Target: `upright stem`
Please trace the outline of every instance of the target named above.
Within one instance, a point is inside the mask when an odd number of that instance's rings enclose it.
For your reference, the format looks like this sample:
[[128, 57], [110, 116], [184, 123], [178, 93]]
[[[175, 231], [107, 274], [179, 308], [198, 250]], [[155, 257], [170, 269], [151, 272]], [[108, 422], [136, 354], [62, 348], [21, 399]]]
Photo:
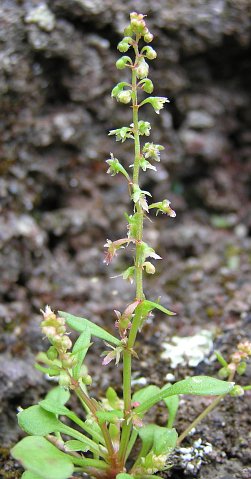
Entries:
[[[138, 330], [139, 321], [137, 319], [137, 313], [135, 315], [128, 340], [128, 347], [123, 354], [123, 387], [124, 409], [124, 417], [125, 419], [122, 428], [121, 440], [119, 454], [119, 460], [123, 466], [126, 459], [126, 452], [128, 443], [130, 438], [131, 428], [130, 414], [131, 412], [131, 367], [132, 357], [130, 349], [133, 348]], [[138, 63], [139, 54], [138, 49], [138, 40], [136, 39], [135, 48], [135, 63], [132, 69], [132, 97], [134, 141], [134, 156], [133, 179], [133, 186], [139, 186], [140, 154], [140, 142], [138, 120], [137, 86], [136, 68]], [[143, 283], [143, 274], [140, 243], [142, 242], [143, 232], [143, 210], [139, 202], [136, 205], [136, 210], [139, 220], [136, 241], [135, 273], [136, 293], [136, 300], [144, 300]]]

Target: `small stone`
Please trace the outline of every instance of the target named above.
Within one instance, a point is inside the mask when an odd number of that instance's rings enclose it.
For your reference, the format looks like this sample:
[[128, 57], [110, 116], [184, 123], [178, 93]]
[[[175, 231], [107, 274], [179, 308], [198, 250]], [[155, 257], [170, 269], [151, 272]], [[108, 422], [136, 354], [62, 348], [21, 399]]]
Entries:
[[25, 22], [28, 24], [33, 24], [31, 23], [37, 24], [40, 29], [45, 31], [47, 32], [51, 32], [55, 27], [55, 18], [54, 14], [50, 11], [46, 4], [40, 4], [39, 6], [34, 8], [27, 14], [25, 18]]

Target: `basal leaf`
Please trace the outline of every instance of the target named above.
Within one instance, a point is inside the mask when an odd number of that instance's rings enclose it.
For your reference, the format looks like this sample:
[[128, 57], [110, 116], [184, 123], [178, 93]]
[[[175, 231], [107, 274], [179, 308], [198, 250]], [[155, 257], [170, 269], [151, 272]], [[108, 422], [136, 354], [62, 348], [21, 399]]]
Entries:
[[231, 382], [228, 382], [205, 376], [196, 376], [180, 381], [173, 385], [168, 388], [161, 391], [149, 399], [145, 401], [139, 406], [134, 409], [135, 413], [139, 414], [146, 411], [152, 407], [153, 405], [167, 397], [179, 394], [203, 395], [207, 396], [208, 395], [216, 396], [229, 393], [232, 389], [235, 383]]
[[[94, 441], [88, 438], [84, 435], [78, 431], [66, 425], [59, 420], [57, 418], [55, 414], [46, 410], [39, 405], [34, 405], [24, 410], [18, 414], [18, 421], [20, 426], [26, 433], [37, 436], [45, 436], [53, 432], [60, 432], [68, 435], [89, 445], [90, 449], [95, 453], [99, 453], [99, 450], [97, 446]], [[65, 406], [55, 405], [55, 410], [59, 411], [59, 407], [64, 411], [68, 411]], [[51, 403], [47, 401], [41, 402], [44, 406], [52, 408]], [[71, 414], [62, 413], [66, 415], [74, 420], [71, 416]]]
[[30, 471], [26, 471], [22, 474], [21, 479], [42, 479], [44, 478], [40, 475], [34, 473]]
[[45, 410], [48, 412], [58, 415], [70, 416], [71, 415], [71, 411], [66, 407], [65, 406], [60, 404], [61, 403], [52, 402], [51, 400], [47, 399], [46, 399], [39, 402], [39, 406], [40, 406]]
[[154, 438], [154, 434], [155, 430], [158, 426], [154, 424], [148, 424], [138, 429], [138, 433], [141, 439], [144, 446], [144, 450], [146, 454], [148, 453], [151, 448], [153, 444]]
[[70, 396], [70, 392], [62, 387], [61, 386], [57, 386], [49, 391], [46, 396], [45, 398], [46, 400], [51, 402], [52, 403], [56, 403], [62, 405], [63, 405], [69, 400]]
[[89, 449], [89, 445], [85, 445], [82, 441], [74, 440], [70, 440], [66, 442], [65, 441], [65, 446], [67, 451], [76, 451], [87, 452]]
[[38, 405], [34, 405], [22, 411], [17, 415], [19, 424], [22, 429], [27, 433], [33, 435], [40, 436], [44, 436], [53, 432], [58, 432], [60, 429], [60, 423], [54, 414], [45, 410]]
[[44, 438], [39, 436], [30, 436], [23, 439], [11, 449], [11, 453], [16, 460], [20, 461], [24, 468], [28, 470], [30, 474], [27, 473], [25, 479], [68, 479], [73, 473], [74, 467], [70, 456], [58, 450], [57, 448]]
[[87, 325], [84, 331], [83, 331], [76, 341], [72, 350], [73, 355], [77, 358], [77, 362], [72, 371], [73, 371], [73, 378], [78, 379], [80, 374], [81, 368], [87, 352], [91, 344], [90, 339], [91, 341], [91, 335], [90, 330], [88, 326]]
[[153, 448], [154, 454], [158, 455], [165, 454], [170, 454], [173, 450], [175, 448], [178, 436], [177, 431], [173, 428], [171, 429], [163, 427], [157, 426], [157, 427], [154, 431], [154, 441]]
[[84, 318], [75, 316], [65, 312], [59, 311], [59, 313], [66, 321], [69, 326], [73, 329], [79, 332], [83, 332], [85, 330], [86, 326], [89, 328], [91, 335], [99, 338], [119, 346], [120, 340], [109, 333], [102, 328], [88, 320]]
[[[59, 404], [53, 403], [47, 399], [40, 401], [39, 405], [45, 410], [58, 415], [63, 415], [67, 417], [77, 424], [86, 432], [91, 435], [98, 444], [99, 442], [103, 443], [103, 439], [100, 434], [98, 426], [96, 424], [92, 425], [88, 424], [88, 422], [83, 422], [75, 413], [64, 406]], [[65, 427], [65, 425], [60, 422], [59, 428]], [[70, 435], [73, 435], [71, 434], [67, 433]]]

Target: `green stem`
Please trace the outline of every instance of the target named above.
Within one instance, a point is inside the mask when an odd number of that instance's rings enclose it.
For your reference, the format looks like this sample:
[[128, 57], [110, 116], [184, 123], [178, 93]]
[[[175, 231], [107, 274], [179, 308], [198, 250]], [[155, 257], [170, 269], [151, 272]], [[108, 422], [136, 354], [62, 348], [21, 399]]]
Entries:
[[[129, 336], [128, 341], [128, 347], [123, 353], [123, 388], [124, 410], [124, 422], [122, 428], [121, 439], [119, 451], [119, 460], [121, 465], [124, 466], [127, 455], [127, 448], [131, 432], [131, 420], [129, 422], [131, 410], [131, 361], [132, 363], [130, 348], [133, 348], [136, 338], [138, 330], [140, 318], [135, 314]], [[138, 112], [137, 93], [137, 82], [136, 69], [139, 57], [138, 46], [138, 39], [136, 39], [135, 48], [135, 63], [132, 69], [132, 90], [134, 137], [134, 156], [133, 179], [133, 185], [139, 185], [140, 157], [140, 145]], [[140, 243], [142, 242], [143, 232], [143, 211], [140, 204], [136, 203], [136, 210], [139, 216], [139, 221], [136, 240], [135, 274], [136, 292], [136, 297], [139, 301], [144, 299], [143, 284], [143, 273]]]
[[[113, 446], [109, 432], [105, 423], [100, 423], [98, 419], [97, 420], [103, 435], [106, 447], [108, 452], [109, 458], [112, 462], [114, 462], [115, 456], [115, 454]], [[89, 398], [87, 394], [79, 388], [77, 390], [76, 388], [76, 393], [79, 398], [81, 398], [88, 407], [95, 418], [96, 418], [96, 413], [98, 409], [96, 405], [97, 404], [94, 404], [91, 398]]]

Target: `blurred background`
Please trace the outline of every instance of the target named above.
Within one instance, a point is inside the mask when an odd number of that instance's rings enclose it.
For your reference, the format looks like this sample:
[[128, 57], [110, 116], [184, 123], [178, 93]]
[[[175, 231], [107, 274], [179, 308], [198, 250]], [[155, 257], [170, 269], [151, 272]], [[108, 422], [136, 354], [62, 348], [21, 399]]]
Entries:
[[[149, 29], [154, 35], [153, 46], [159, 56], [150, 64], [150, 76], [155, 86], [154, 95], [169, 97], [170, 103], [159, 116], [146, 106], [141, 118], [152, 123], [151, 141], [165, 146], [157, 173], [148, 170], [142, 177], [144, 189], [150, 189], [156, 202], [168, 197], [177, 214], [177, 219], [161, 217], [146, 223], [145, 237], [164, 259], [158, 266], [161, 273], [145, 283], [147, 293], [178, 313], [178, 319], [160, 322], [149, 331], [151, 335], [191, 334], [203, 328], [228, 334], [235, 340], [248, 334], [251, 302], [251, 212], [251, 107], [250, 96], [251, 74], [251, 0], [142, 0], [137, 1], [87, 0], [2, 0], [0, 8], [0, 158], [0, 188], [1, 202], [0, 247], [1, 274], [0, 291], [0, 396], [3, 415], [0, 423], [5, 445], [16, 439], [15, 406], [29, 403], [46, 388], [44, 381], [33, 369], [34, 354], [44, 346], [39, 329], [39, 309], [46, 305], [90, 318], [109, 329], [113, 328], [113, 309], [120, 309], [135, 296], [133, 287], [120, 279], [109, 279], [130, 264], [130, 252], [125, 252], [108, 268], [103, 262], [103, 248], [106, 238], [114, 240], [126, 234], [125, 211], [130, 211], [127, 187], [122, 178], [106, 175], [106, 161], [112, 151], [127, 167], [132, 161], [132, 146], [129, 141], [122, 146], [106, 135], [110, 130], [131, 123], [131, 113], [128, 107], [113, 100], [110, 95], [113, 86], [124, 79], [124, 71], [117, 71], [114, 64], [120, 55], [116, 47], [128, 22], [130, 12], [136, 10], [147, 15]], [[12, 405], [12, 411], [6, 412], [7, 403]]]

